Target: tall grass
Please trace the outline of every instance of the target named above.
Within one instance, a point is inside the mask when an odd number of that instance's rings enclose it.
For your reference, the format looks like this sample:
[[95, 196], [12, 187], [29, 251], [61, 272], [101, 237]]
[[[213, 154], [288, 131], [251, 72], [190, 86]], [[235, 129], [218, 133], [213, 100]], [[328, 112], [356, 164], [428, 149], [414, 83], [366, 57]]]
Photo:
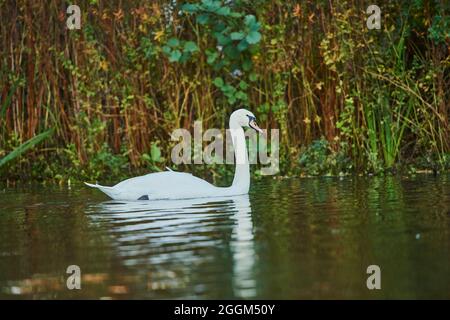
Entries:
[[2, 158], [0, 160], [0, 168], [10, 161], [14, 160], [14, 159], [19, 157], [22, 154], [28, 150], [31, 149], [41, 142], [49, 137], [53, 132], [52, 128], [51, 129], [39, 134], [28, 140], [16, 148], [11, 152]]
[[[248, 86], [241, 90], [248, 98], [232, 104], [221, 87], [213, 83], [218, 76], [234, 85], [241, 81], [230, 76], [232, 66], [216, 69], [211, 63], [211, 51], [218, 44], [211, 27], [202, 25], [195, 14], [183, 14], [180, 5], [196, 1], [168, 1], [79, 1], [82, 13], [82, 30], [69, 32], [65, 26], [67, 2], [58, 0], [17, 1], [7, 0], [0, 3], [0, 158], [51, 127], [56, 131], [27, 156], [29, 161], [19, 161], [1, 176], [10, 177], [24, 174], [36, 178], [70, 175], [78, 178], [110, 176], [112, 172], [128, 175], [140, 170], [170, 165], [171, 131], [180, 127], [191, 128], [195, 120], [202, 119], [205, 127], [224, 127], [232, 110], [244, 105], [255, 111], [263, 127], [281, 129], [281, 167], [284, 174], [296, 174], [301, 151], [323, 136], [334, 152], [347, 153], [357, 170], [377, 172], [422, 158], [443, 167], [450, 149], [448, 119], [450, 75], [448, 20], [449, 4], [441, 1], [397, 1], [382, 4], [382, 30], [367, 30], [365, 24], [367, 3], [354, 0], [332, 1], [235, 0], [233, 10], [255, 16], [261, 24], [262, 39], [250, 49], [251, 71], [242, 75]], [[198, 48], [185, 62], [176, 61], [166, 54], [164, 48], [172, 38], [195, 43]], [[155, 162], [150, 155], [155, 146], [161, 149], [163, 160]], [[243, 55], [236, 58], [240, 63], [248, 57]], [[247, 78], [250, 72], [255, 74], [251, 81]]]

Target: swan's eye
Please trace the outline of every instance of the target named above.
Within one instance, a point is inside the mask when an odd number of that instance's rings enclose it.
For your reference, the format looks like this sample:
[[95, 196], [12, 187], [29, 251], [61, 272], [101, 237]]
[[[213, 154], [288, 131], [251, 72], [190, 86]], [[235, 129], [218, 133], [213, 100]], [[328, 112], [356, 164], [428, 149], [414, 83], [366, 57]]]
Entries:
[[249, 125], [250, 123], [250, 122], [255, 121], [256, 123], [256, 117], [249, 115], [246, 116], [249, 118]]

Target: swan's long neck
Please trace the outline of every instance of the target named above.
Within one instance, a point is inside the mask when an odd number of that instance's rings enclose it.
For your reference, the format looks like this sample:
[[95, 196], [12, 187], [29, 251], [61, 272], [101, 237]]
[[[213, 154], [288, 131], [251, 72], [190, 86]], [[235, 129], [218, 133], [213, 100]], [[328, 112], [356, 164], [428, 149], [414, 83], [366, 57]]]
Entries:
[[250, 185], [250, 174], [248, 156], [245, 138], [244, 131], [241, 126], [230, 119], [230, 130], [232, 138], [233, 145], [235, 152], [235, 172], [233, 181], [231, 189], [239, 194], [244, 194], [248, 193]]

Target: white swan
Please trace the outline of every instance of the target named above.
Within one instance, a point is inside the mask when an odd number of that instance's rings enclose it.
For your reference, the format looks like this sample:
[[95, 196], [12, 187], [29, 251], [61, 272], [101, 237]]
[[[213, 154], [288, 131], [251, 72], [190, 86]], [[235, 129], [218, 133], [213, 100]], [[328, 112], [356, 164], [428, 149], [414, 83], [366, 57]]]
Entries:
[[256, 117], [249, 111], [244, 109], [240, 109], [235, 111], [231, 114], [229, 123], [232, 140], [235, 152], [235, 172], [233, 181], [231, 187], [217, 187], [204, 180], [187, 173], [169, 171], [154, 173], [128, 179], [121, 182], [112, 187], [103, 186], [96, 184], [84, 183], [91, 187], [97, 188], [115, 200], [123, 200], [127, 201], [142, 200], [181, 199], [208, 197], [216, 197], [242, 195], [248, 193], [250, 185], [250, 175], [248, 157], [243, 127], [249, 127], [261, 133], [263, 132], [256, 123]]

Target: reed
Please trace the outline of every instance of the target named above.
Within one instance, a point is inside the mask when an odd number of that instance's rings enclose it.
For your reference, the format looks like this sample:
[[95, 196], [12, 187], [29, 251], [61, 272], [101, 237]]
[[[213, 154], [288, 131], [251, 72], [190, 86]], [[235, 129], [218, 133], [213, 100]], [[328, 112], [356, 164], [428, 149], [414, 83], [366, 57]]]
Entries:
[[28, 140], [16, 148], [11, 152], [5, 156], [1, 159], [0, 160], [0, 168], [10, 161], [15, 160], [13, 159], [17, 158], [23, 153], [30, 149], [31, 149], [44, 140], [48, 138], [52, 135], [53, 131], [52, 129], [51, 129], [39, 134]]
[[[219, 13], [205, 13], [203, 6], [228, 7], [221, 1], [101, 1], [78, 1], [82, 14], [82, 30], [69, 31], [65, 26], [67, 1], [57, 0], [17, 1], [2, 0], [0, 6], [0, 158], [16, 150], [22, 150], [1, 174], [1, 178], [27, 177], [37, 179], [98, 178], [132, 174], [170, 166], [170, 133], [178, 127], [190, 128], [195, 120], [202, 119], [205, 127], [224, 127], [231, 110], [244, 105], [255, 111], [263, 127], [281, 129], [281, 174], [305, 174], [298, 166], [302, 153], [323, 137], [328, 142], [327, 149], [332, 156], [347, 154], [352, 164], [342, 170], [380, 173], [387, 169], [409, 165], [445, 169], [450, 161], [448, 111], [450, 103], [449, 6], [445, 1], [399, 1], [382, 4], [383, 21], [382, 30], [366, 30], [366, 4], [357, 0], [327, 1], [238, 0], [230, 9], [232, 16], [225, 8]], [[217, 35], [222, 23], [230, 29], [232, 45], [225, 55], [217, 51], [218, 42], [227, 40]], [[27, 158], [22, 158], [24, 142], [45, 136], [41, 144], [28, 144]], [[162, 155], [160, 161], [153, 161], [150, 155], [157, 145]], [[238, 45], [246, 32], [254, 32], [248, 39], [251, 43]], [[182, 9], [184, 4], [198, 4], [200, 9]], [[231, 75], [236, 68], [243, 72], [239, 77]], [[222, 170], [212, 166], [215, 177]], [[50, 128], [54, 129], [54, 135], [44, 135]]]

